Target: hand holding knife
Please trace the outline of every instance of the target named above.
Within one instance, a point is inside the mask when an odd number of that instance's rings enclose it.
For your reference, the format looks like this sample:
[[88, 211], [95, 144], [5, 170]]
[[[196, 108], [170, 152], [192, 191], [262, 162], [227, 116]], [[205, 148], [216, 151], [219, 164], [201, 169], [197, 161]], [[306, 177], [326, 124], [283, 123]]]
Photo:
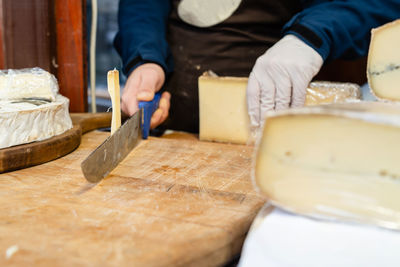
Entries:
[[89, 182], [96, 183], [100, 181], [110, 173], [130, 152], [138, 143], [141, 138], [147, 139], [150, 129], [150, 124], [151, 116], [158, 107], [161, 95], [158, 92], [150, 102], [139, 102], [139, 110], [132, 116], [118, 129], [118, 119], [120, 124], [121, 116], [119, 102], [119, 77], [117, 69], [108, 73], [108, 85], [110, 94], [113, 101], [113, 111], [118, 110], [115, 116], [113, 113], [112, 130], [112, 134], [81, 163], [81, 168], [85, 177]]

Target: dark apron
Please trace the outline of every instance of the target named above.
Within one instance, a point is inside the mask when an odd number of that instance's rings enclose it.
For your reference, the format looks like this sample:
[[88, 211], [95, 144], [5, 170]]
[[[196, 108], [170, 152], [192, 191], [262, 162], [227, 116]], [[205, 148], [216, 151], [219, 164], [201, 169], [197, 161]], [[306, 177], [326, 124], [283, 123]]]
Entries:
[[177, 7], [180, 1], [173, 0], [171, 13], [169, 19], [167, 37], [172, 53], [174, 61], [174, 71], [166, 83], [166, 90], [172, 94], [170, 113], [164, 127], [171, 129], [198, 133], [199, 127], [198, 78], [204, 71], [211, 70], [221, 76], [231, 76], [248, 77], [256, 60], [260, 56], [270, 47], [280, 39], [282, 26], [295, 14], [300, 11], [300, 0], [243, 0], [237, 10], [226, 20], [212, 27], [202, 28], [192, 26], [182, 21], [177, 14]]

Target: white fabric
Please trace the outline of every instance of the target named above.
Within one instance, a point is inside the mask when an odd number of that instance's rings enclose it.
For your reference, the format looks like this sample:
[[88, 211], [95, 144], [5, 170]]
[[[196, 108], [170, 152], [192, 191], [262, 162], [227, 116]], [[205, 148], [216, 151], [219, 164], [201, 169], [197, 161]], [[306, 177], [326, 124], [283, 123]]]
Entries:
[[359, 267], [378, 266], [400, 266], [400, 233], [371, 226], [367, 226], [334, 222], [319, 221], [308, 218], [287, 213], [276, 208], [269, 214], [255, 222], [246, 239], [239, 265], [241, 267], [254, 267], [261, 266], [266, 267], [304, 266], [311, 267], [315, 266], [334, 267], [340, 266]]
[[250, 74], [247, 89], [247, 98], [248, 110], [252, 128], [257, 128], [262, 126], [266, 112], [273, 109], [284, 109], [290, 106], [295, 107], [303, 106], [305, 101], [306, 91], [307, 86], [320, 69], [323, 63], [323, 59], [315, 50], [293, 35], [287, 35], [279, 41], [258, 58]]
[[178, 14], [181, 19], [185, 22], [191, 25], [199, 27], [209, 27], [220, 23], [230, 17], [236, 10], [239, 6], [242, 0], [181, 0], [178, 6]]

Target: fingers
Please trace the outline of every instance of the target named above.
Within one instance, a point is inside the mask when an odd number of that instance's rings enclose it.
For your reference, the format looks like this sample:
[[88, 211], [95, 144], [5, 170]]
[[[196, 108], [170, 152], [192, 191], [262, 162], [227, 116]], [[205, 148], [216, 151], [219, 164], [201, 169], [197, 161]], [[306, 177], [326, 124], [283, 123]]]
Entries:
[[150, 101], [154, 98], [154, 94], [160, 89], [164, 81], [164, 73], [162, 69], [158, 65], [151, 63], [147, 63], [142, 66], [141, 80], [138, 86], [138, 90], [137, 97], [138, 101]]
[[267, 112], [274, 109], [275, 107], [276, 87], [274, 81], [271, 77], [269, 73], [265, 72], [265, 73], [261, 82], [260, 80], [261, 86], [261, 101], [260, 120], [260, 124], [262, 127]]
[[289, 108], [290, 106], [295, 107], [299, 107], [304, 105], [306, 94], [306, 89], [309, 83], [318, 72], [323, 64], [323, 59], [318, 52], [298, 38], [292, 35], [286, 35], [257, 59], [249, 78], [247, 93], [248, 110], [252, 125], [262, 125], [267, 111], [275, 109], [277, 110]]
[[156, 64], [152, 63], [146, 63], [136, 68], [129, 76], [124, 89], [121, 99], [121, 108], [123, 112], [131, 116], [138, 110], [138, 101], [150, 101], [154, 98], [154, 94], [160, 89], [164, 82], [165, 78], [164, 72], [161, 67]]
[[304, 106], [306, 98], [307, 88], [308, 84], [310, 83], [312, 78], [306, 79], [299, 79], [294, 73], [294, 79], [298, 80], [300, 82], [294, 83], [293, 82], [293, 87], [292, 98], [291, 107], [300, 107]]
[[292, 85], [290, 77], [285, 71], [280, 71], [282, 72], [275, 76], [277, 76], [277, 80], [275, 81], [276, 89], [275, 105], [275, 109], [278, 110], [289, 108], [289, 106], [291, 102], [292, 89]]
[[167, 119], [169, 113], [170, 103], [170, 98], [171, 96], [169, 92], [164, 92], [161, 96], [158, 109], [153, 113], [150, 123], [150, 128], [153, 129], [162, 123]]
[[126, 114], [130, 116], [132, 116], [138, 109], [138, 103], [136, 98], [139, 82], [140, 84], [140, 76], [135, 73], [132, 73], [129, 77], [125, 85], [121, 98], [121, 110]]
[[246, 91], [247, 98], [246, 96], [248, 112], [250, 119], [251, 126], [255, 128], [259, 127], [260, 117], [260, 108], [261, 90], [260, 86], [255, 76], [254, 72], [251, 72], [249, 78]]

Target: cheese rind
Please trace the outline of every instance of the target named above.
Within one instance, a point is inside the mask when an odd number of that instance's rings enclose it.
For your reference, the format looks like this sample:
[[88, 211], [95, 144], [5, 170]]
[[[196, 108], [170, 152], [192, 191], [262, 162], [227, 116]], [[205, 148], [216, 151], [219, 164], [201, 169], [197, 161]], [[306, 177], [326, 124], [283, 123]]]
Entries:
[[400, 101], [400, 54], [399, 50], [400, 44], [400, 20], [397, 20], [372, 30], [371, 35], [371, 40], [369, 50], [367, 68], [367, 74], [369, 86], [376, 97], [383, 100]]
[[361, 223], [373, 224], [392, 229], [400, 229], [400, 165], [398, 161], [400, 155], [400, 106], [374, 102], [361, 102], [350, 104], [337, 104], [288, 110], [269, 114], [258, 146], [255, 170], [255, 183], [271, 200], [276, 205], [293, 212], [318, 218], [328, 218]]
[[47, 139], [56, 135], [59, 135], [72, 128], [72, 122], [68, 110], [69, 100], [61, 95], [57, 95], [54, 102], [50, 102], [41, 100], [0, 100], [0, 149], [8, 147]]
[[48, 72], [42, 69], [38, 68], [34, 68], [30, 69], [26, 69], [16, 70], [11, 69], [7, 70], [0, 70], [0, 100], [7, 100], [27, 98], [41, 98], [50, 100], [54, 101], [58, 92], [58, 85], [56, 80], [54, 76]]
[[[199, 77], [199, 86], [200, 140], [209, 141], [225, 142], [241, 144], [253, 143], [253, 136], [250, 131], [246, 99], [246, 91], [248, 78], [234, 77], [225, 77], [211, 76], [208, 74], [204, 74]], [[307, 89], [306, 105], [314, 105], [353, 101], [359, 99], [360, 95], [360, 89], [358, 85], [349, 83], [312, 82]]]

